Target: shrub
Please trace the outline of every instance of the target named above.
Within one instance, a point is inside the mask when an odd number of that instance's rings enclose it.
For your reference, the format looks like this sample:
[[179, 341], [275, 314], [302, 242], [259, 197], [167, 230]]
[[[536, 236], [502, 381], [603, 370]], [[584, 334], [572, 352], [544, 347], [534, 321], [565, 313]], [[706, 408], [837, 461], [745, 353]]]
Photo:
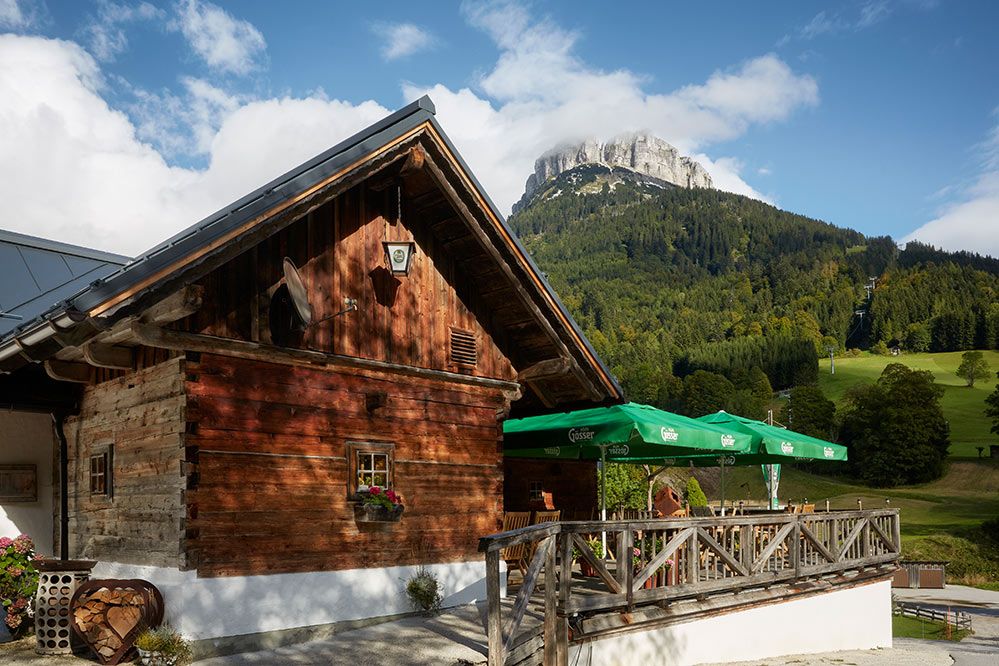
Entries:
[[30, 619], [34, 614], [34, 598], [37, 591], [39, 576], [33, 562], [40, 558], [35, 556], [33, 542], [29, 536], [23, 534], [14, 539], [0, 536], [0, 602], [6, 611], [5, 622], [12, 636], [17, 639], [29, 632], [33, 625]]
[[181, 664], [188, 663], [193, 655], [190, 643], [168, 625], [163, 625], [154, 629], [147, 629], [141, 632], [134, 643], [138, 649], [173, 659], [175, 664]]
[[440, 584], [435, 574], [421, 567], [414, 576], [409, 579], [406, 586], [406, 592], [410, 602], [416, 609], [426, 613], [438, 611], [443, 600]]
[[684, 493], [684, 498], [688, 505], [692, 507], [699, 507], [708, 505], [707, 497], [701, 488], [699, 483], [695, 477], [692, 476], [688, 479]]
[[[603, 558], [604, 553], [601, 539], [597, 538], [592, 538], [587, 541], [587, 543], [590, 549], [598, 560]], [[581, 554], [578, 549], [574, 548], [573, 551], [573, 561], [580, 559]]]

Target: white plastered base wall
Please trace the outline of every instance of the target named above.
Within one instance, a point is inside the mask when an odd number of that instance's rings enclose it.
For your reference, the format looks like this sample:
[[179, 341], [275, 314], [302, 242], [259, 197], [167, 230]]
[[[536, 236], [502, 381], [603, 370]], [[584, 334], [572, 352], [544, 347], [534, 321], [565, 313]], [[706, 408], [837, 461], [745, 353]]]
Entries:
[[890, 581], [883, 581], [692, 621], [650, 631], [626, 633], [587, 643], [571, 651], [569, 663], [581, 666], [609, 666], [642, 664], [679, 666], [761, 659], [785, 655], [892, 647]]
[[[251, 634], [395, 615], [413, 611], [405, 594], [406, 582], [419, 571], [417, 566], [359, 569], [341, 571], [199, 578], [195, 572], [169, 568], [100, 562], [93, 571], [92, 578], [145, 579], [156, 585], [163, 595], [166, 609], [166, 621], [188, 638], [194, 640]], [[486, 599], [485, 562], [458, 562], [427, 565], [423, 568], [436, 575], [443, 588], [445, 608]], [[501, 576], [505, 588], [505, 569]]]

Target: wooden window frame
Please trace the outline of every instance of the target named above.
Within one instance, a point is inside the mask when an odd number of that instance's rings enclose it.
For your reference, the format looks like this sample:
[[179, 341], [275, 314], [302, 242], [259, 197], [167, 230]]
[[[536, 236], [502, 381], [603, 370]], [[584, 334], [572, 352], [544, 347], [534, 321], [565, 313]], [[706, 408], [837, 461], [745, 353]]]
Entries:
[[[113, 471], [113, 445], [109, 445], [104, 450], [89, 456], [89, 465], [87, 471], [89, 483], [90, 497], [95, 498], [102, 498], [113, 499], [114, 476]], [[95, 465], [103, 467], [103, 469], [95, 471]]]
[[528, 482], [528, 501], [543, 501], [544, 497], [544, 482], [533, 480]]
[[395, 456], [395, 444], [386, 442], [363, 442], [353, 441], [347, 443], [347, 454], [348, 472], [347, 485], [348, 497], [354, 499], [358, 496], [358, 475], [359, 471], [358, 460], [358, 454], [381, 454], [387, 456], [387, 465], [386, 474], [387, 482], [385, 489], [394, 488]]

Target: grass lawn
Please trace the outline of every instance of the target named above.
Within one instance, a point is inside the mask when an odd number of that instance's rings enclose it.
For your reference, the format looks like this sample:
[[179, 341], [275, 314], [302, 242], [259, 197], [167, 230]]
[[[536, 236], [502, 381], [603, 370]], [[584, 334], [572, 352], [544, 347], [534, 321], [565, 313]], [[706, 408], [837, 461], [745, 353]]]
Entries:
[[[829, 375], [829, 358], [820, 360], [819, 384], [827, 396], [839, 404], [848, 388], [860, 382], [873, 382], [879, 377], [885, 366], [893, 362], [902, 363], [914, 369], [932, 371], [937, 384], [943, 386], [945, 391], [941, 404], [951, 427], [951, 457], [977, 458], [976, 446], [985, 446], [987, 451], [988, 444], [999, 444], [999, 436], [990, 433], [991, 424], [984, 414], [984, 398], [996, 388], [996, 378], [994, 372], [988, 380], [978, 380], [973, 388], [966, 387], [966, 382], [955, 374], [961, 360], [962, 351], [942, 353], [904, 354], [897, 357], [876, 356], [866, 353], [858, 357], [835, 358], [835, 375]], [[983, 351], [984, 356], [993, 371], [999, 371], [999, 351]]]
[[946, 624], [919, 618], [915, 618], [903, 616], [893, 616], [892, 620], [893, 638], [908, 638], [959, 641], [968, 635], [968, 631], [951, 627], [950, 635], [948, 639]]

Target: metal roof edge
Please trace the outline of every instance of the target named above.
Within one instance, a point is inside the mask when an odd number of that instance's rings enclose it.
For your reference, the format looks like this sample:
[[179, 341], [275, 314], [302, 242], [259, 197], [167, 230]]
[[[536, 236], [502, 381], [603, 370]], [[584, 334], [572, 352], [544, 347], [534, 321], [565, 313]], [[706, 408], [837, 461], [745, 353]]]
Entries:
[[0, 229], [0, 243], [7, 243], [89, 259], [120, 265], [124, 265], [133, 259], [130, 257], [101, 250], [94, 249], [12, 231]]

